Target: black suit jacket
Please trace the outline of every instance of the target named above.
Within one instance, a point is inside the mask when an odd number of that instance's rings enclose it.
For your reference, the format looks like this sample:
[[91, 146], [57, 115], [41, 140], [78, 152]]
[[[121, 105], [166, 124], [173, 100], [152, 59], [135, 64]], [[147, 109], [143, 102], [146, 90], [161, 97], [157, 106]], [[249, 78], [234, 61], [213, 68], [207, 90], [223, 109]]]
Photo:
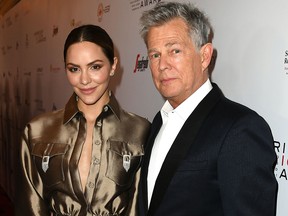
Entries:
[[154, 118], [150, 135], [146, 147], [142, 170], [139, 192], [139, 205], [140, 215], [159, 216], [257, 216], [270, 216], [275, 215], [277, 187], [277, 182], [274, 175], [274, 166], [276, 162], [276, 156], [273, 145], [273, 138], [269, 127], [263, 118], [249, 108], [231, 101], [224, 97], [217, 85], [213, 83], [213, 88], [192, 113], [186, 121], [168, 152], [156, 181], [149, 209], [147, 199], [147, 175], [151, 151], [156, 136], [162, 124], [160, 112]]

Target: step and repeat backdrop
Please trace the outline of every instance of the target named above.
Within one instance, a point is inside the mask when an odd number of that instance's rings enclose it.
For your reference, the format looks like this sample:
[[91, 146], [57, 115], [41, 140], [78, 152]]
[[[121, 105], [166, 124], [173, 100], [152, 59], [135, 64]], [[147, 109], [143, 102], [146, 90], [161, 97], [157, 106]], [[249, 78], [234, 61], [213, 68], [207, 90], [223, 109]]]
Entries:
[[[40, 113], [62, 108], [72, 93], [64, 72], [63, 47], [67, 34], [74, 28], [83, 24], [96, 24], [106, 29], [111, 36], [115, 44], [115, 51], [120, 60], [117, 72], [113, 79], [111, 87], [123, 108], [148, 118], [151, 122], [156, 113], [161, 107], [164, 101], [155, 88], [152, 82], [145, 45], [139, 34], [139, 18], [142, 12], [154, 6], [159, 0], [29, 0], [5, 1], [12, 3], [0, 12], [0, 152], [0, 176], [1, 184], [13, 199], [14, 194], [13, 181], [18, 158], [19, 144], [19, 138], [25, 124], [34, 116]], [[212, 73], [212, 80], [220, 86], [227, 97], [252, 108], [265, 118], [270, 125], [274, 136], [275, 151], [278, 157], [275, 175], [279, 184], [277, 216], [286, 216], [288, 212], [287, 200], [288, 196], [288, 144], [288, 131], [288, 24], [288, 0], [282, 0], [275, 1], [269, 0], [243, 0], [239, 1], [221, 0], [190, 0], [207, 13], [214, 28], [215, 67]]]

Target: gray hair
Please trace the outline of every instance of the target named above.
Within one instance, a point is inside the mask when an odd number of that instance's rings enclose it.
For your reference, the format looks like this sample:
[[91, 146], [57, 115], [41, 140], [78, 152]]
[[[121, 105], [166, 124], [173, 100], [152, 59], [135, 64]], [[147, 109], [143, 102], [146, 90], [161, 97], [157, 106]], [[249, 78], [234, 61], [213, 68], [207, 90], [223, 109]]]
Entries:
[[180, 18], [184, 20], [189, 30], [188, 34], [189, 33], [195, 46], [199, 50], [205, 44], [212, 41], [213, 33], [212, 27], [208, 18], [204, 13], [190, 3], [163, 2], [160, 2], [155, 5], [155, 7], [150, 10], [143, 12], [143, 13], [140, 19], [141, 30], [140, 31], [141, 36], [144, 40], [144, 41], [147, 46], [147, 36], [149, 31], [151, 27], [160, 26], [170, 21], [175, 18]]

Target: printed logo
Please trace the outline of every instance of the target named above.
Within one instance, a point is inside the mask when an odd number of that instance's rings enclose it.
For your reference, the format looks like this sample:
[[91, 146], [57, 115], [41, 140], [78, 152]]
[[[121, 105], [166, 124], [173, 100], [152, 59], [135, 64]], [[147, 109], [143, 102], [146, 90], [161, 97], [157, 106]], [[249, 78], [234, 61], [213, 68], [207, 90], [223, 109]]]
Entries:
[[137, 10], [141, 8], [155, 4], [157, 4], [157, 3], [162, 1], [160, 0], [130, 0], [130, 4], [132, 11]]
[[44, 68], [43, 67], [40, 67], [36, 68], [36, 71], [38, 74], [42, 74], [44, 72]]
[[52, 65], [51, 63], [50, 66], [50, 72], [53, 73], [57, 73], [61, 72], [61, 67], [57, 67]]
[[53, 37], [57, 35], [59, 31], [58, 26], [54, 25], [53, 28], [52, 37]]
[[286, 150], [286, 142], [274, 141], [274, 145], [275, 151], [277, 155], [277, 163], [275, 169], [275, 175], [277, 179], [286, 180], [288, 180], [287, 172], [288, 164], [288, 156]]
[[39, 43], [47, 41], [46, 40], [46, 38], [44, 34], [44, 30], [40, 30], [34, 33], [36, 44]]
[[288, 50], [286, 50], [284, 56], [284, 71], [286, 71], [287, 76], [288, 74]]
[[102, 19], [104, 12], [103, 4], [101, 2], [98, 6], [97, 13], [98, 21], [101, 22], [102, 20]]
[[97, 12], [98, 21], [101, 22], [103, 17], [104, 13], [108, 13], [110, 10], [110, 5], [108, 5], [104, 6], [103, 3], [99, 3], [98, 7]]
[[146, 58], [143, 56], [140, 58], [140, 54], [138, 54], [136, 58], [136, 62], [135, 67], [133, 72], [135, 73], [138, 72], [144, 72], [148, 67], [148, 62], [149, 64], [148, 57], [147, 55]]
[[70, 23], [71, 26], [75, 28], [76, 27], [80, 26], [82, 23], [79, 19], [79, 21], [77, 21], [74, 19], [72, 19]]

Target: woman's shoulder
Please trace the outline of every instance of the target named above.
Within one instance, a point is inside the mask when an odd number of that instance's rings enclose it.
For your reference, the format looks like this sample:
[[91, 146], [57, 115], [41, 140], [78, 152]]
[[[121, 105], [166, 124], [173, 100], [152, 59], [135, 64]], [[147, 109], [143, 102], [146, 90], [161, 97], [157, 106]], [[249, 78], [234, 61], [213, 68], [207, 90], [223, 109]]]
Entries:
[[63, 121], [64, 111], [64, 109], [60, 109], [58, 110], [47, 112], [42, 113], [35, 116], [30, 120], [28, 124], [32, 124], [44, 122], [47, 123], [55, 121]]
[[127, 120], [141, 123], [145, 124], [150, 125], [150, 120], [149, 122], [148, 118], [146, 118], [137, 114], [135, 114], [135, 113], [124, 110], [122, 110], [121, 118]]

